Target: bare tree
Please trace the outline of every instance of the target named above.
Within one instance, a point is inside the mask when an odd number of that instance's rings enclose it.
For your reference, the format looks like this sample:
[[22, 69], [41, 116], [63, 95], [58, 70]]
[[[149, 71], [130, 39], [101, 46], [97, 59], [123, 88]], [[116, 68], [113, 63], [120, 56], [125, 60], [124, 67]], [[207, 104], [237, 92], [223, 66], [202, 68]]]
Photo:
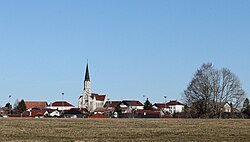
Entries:
[[201, 117], [221, 117], [223, 105], [226, 103], [232, 103], [232, 107], [235, 108], [239, 107], [243, 100], [245, 95], [245, 93], [241, 86], [239, 79], [228, 69], [224, 68], [220, 70], [215, 69], [211, 63], [207, 63], [202, 65], [200, 69], [198, 69], [193, 78], [187, 88], [184, 92], [184, 100], [191, 108], [195, 109], [195, 112]]

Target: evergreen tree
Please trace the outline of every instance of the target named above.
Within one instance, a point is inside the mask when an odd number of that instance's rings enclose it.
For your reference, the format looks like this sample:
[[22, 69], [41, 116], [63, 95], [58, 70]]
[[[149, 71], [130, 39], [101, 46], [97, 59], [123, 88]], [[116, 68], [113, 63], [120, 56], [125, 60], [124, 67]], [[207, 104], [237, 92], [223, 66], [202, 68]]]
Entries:
[[26, 110], [26, 106], [24, 100], [22, 99], [18, 104], [17, 108], [18, 112], [18, 113], [22, 113]]
[[152, 105], [150, 101], [148, 99], [148, 97], [144, 104], [144, 110], [152, 110]]
[[8, 102], [5, 106], [6, 110], [7, 113], [10, 114], [11, 114], [12, 109], [12, 105]]

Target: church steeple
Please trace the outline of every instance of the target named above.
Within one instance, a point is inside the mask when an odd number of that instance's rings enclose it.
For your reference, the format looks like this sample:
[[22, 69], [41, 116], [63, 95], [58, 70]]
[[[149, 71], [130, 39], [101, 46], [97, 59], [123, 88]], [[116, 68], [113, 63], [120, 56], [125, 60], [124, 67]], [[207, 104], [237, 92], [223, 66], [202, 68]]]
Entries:
[[90, 81], [90, 79], [88, 67], [88, 63], [87, 62], [85, 75], [85, 80], [83, 81]]
[[78, 104], [80, 108], [85, 108], [89, 110], [92, 108], [90, 108], [91, 92], [90, 77], [89, 73], [88, 64], [87, 62], [86, 69], [84, 83], [83, 92], [82, 90], [82, 95], [79, 100]]

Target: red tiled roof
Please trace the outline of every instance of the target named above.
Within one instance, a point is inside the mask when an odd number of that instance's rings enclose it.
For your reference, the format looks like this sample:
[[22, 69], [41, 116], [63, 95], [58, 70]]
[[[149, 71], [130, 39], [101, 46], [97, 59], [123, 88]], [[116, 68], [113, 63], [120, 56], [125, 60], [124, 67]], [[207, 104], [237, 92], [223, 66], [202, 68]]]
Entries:
[[31, 117], [39, 116], [43, 116], [46, 111], [47, 110], [32, 110], [31, 113]]
[[124, 100], [122, 101], [125, 105], [126, 104], [129, 106], [144, 106], [140, 101], [134, 100]]
[[167, 104], [163, 103], [155, 103], [154, 106], [156, 106], [158, 108], [169, 108], [169, 106]]
[[109, 118], [109, 117], [102, 114], [93, 114], [93, 115], [89, 117], [91, 118]]
[[66, 106], [75, 107], [73, 105], [65, 101], [57, 101], [53, 103], [52, 102], [52, 106], [65, 106], [68, 107]]
[[47, 102], [43, 101], [25, 101], [25, 104], [27, 109], [32, 108], [44, 108], [48, 106]]
[[174, 101], [171, 101], [165, 104], [168, 106], [179, 105], [184, 105], [176, 100], [172, 100]]
[[95, 96], [96, 100], [103, 101], [105, 100], [106, 95], [100, 95], [95, 93], [91, 93], [91, 97], [94, 98]]

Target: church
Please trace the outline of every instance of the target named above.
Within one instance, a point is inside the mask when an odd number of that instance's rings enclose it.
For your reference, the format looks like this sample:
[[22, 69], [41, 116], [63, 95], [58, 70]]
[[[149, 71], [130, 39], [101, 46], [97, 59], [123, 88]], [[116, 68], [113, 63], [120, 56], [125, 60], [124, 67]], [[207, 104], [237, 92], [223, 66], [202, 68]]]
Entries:
[[82, 94], [79, 98], [78, 102], [78, 106], [79, 108], [83, 108], [87, 109], [90, 113], [94, 112], [96, 109], [103, 108], [107, 100], [107, 99], [106, 95], [102, 95], [94, 93], [91, 92], [90, 78], [88, 64], [87, 62], [86, 69], [84, 83]]

